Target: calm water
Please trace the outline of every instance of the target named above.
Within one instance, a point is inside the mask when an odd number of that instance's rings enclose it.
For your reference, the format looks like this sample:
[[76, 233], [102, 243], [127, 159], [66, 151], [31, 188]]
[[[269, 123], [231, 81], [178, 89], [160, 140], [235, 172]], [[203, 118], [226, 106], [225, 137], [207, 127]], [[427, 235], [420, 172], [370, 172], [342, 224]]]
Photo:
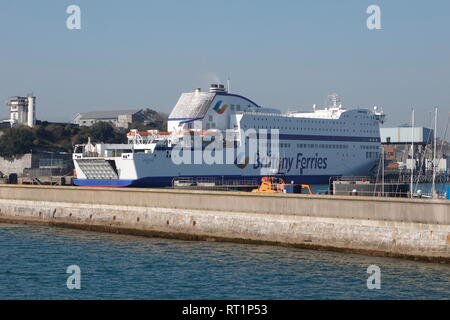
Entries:
[[[214, 299], [376, 299], [450, 299], [450, 266], [395, 259], [267, 246], [206, 242], [194, 242], [109, 234], [47, 227], [0, 224], [0, 299]], [[81, 290], [69, 290], [66, 286], [66, 268], [74, 263], [81, 268]], [[368, 265], [377, 264], [381, 269], [381, 290], [368, 290], [366, 285]]]

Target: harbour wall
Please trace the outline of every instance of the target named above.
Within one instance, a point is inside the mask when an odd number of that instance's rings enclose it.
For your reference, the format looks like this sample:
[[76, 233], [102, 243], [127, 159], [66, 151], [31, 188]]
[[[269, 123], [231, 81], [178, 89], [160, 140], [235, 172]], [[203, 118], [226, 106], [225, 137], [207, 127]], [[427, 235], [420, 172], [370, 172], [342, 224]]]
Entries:
[[417, 259], [428, 261], [450, 263], [450, 201], [443, 200], [386, 198], [315, 195], [277, 195], [236, 192], [198, 191], [160, 189], [95, 188], [75, 187], [57, 187], [9, 185], [0, 187], [0, 221], [18, 223], [33, 223], [93, 230], [184, 239], [274, 244], [304, 248], [321, 249]]

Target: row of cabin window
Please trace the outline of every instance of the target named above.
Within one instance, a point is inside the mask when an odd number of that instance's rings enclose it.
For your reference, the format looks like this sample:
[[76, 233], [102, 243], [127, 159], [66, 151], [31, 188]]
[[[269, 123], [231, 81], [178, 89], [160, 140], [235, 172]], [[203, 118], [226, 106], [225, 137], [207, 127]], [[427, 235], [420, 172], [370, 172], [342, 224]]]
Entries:
[[378, 146], [363, 145], [362, 144], [361, 149], [366, 150], [378, 150], [379, 148], [379, 146]]
[[[343, 121], [329, 120], [315, 120], [302, 118], [298, 119], [294, 118], [290, 118], [286, 117], [287, 118], [274, 117], [276, 118], [264, 117], [261, 118], [257, 117], [253, 117], [253, 121], [258, 121], [269, 120], [277, 122], [281, 121], [284, 122], [289, 122], [289, 123], [297, 121], [298, 122], [302, 122], [316, 124], [338, 125], [346, 125], [347, 123]], [[369, 122], [365, 123], [361, 122], [360, 123], [361, 126], [376, 126], [376, 122]], [[355, 125], [355, 123], [352, 124]]]
[[[321, 128], [307, 128], [299, 127], [301, 128], [289, 127], [281, 127], [261, 126], [257, 126], [253, 129], [275, 129], [294, 130], [301, 131], [305, 130], [316, 131], [320, 131], [341, 132], [350, 132], [350, 130], [348, 129]], [[377, 130], [361, 130], [361, 132], [366, 133], [377, 133]], [[247, 129], [247, 126], [243, 126], [244, 129]], [[354, 130], [353, 128], [353, 132], [356, 132], [355, 128]]]
[[375, 159], [379, 157], [379, 152], [366, 152], [366, 159]]
[[[297, 144], [297, 148], [311, 148], [334, 149], [348, 149], [349, 147], [348, 145], [338, 144]], [[279, 144], [281, 148], [290, 148], [291, 146], [291, 144], [287, 143], [281, 143]]]

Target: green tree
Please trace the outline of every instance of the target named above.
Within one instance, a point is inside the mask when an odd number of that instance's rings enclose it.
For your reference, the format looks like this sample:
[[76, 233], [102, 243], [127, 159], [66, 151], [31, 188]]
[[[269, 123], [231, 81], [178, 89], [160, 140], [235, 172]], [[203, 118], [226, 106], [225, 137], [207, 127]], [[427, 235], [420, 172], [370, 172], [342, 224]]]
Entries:
[[87, 142], [90, 136], [92, 142], [115, 143], [126, 143], [126, 130], [122, 130], [118, 128], [116, 128], [111, 124], [107, 122], [96, 122], [93, 126], [89, 127], [85, 126], [80, 127], [78, 131], [72, 133], [68, 139], [72, 145], [78, 144], [82, 144]]
[[0, 156], [7, 158], [12, 158], [20, 156], [26, 153], [30, 152], [33, 147], [34, 134], [30, 128], [24, 126], [22, 127], [14, 128], [5, 130], [0, 138]]
[[134, 123], [130, 124], [130, 129], [136, 129], [140, 131], [144, 131], [154, 129], [162, 131], [167, 131], [167, 121], [168, 117], [166, 114], [158, 112], [148, 108], [142, 111], [142, 117]]
[[109, 142], [112, 136], [113, 138], [114, 134], [114, 128], [110, 123], [106, 122], [98, 122], [89, 128], [89, 133], [92, 139], [99, 142]]

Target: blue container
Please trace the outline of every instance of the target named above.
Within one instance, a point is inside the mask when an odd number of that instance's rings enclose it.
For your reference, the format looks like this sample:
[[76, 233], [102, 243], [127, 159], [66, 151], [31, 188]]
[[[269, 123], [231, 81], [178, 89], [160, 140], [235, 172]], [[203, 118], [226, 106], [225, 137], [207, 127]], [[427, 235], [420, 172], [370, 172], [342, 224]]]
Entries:
[[447, 187], [446, 195], [446, 199], [449, 200], [450, 200], [450, 186]]

